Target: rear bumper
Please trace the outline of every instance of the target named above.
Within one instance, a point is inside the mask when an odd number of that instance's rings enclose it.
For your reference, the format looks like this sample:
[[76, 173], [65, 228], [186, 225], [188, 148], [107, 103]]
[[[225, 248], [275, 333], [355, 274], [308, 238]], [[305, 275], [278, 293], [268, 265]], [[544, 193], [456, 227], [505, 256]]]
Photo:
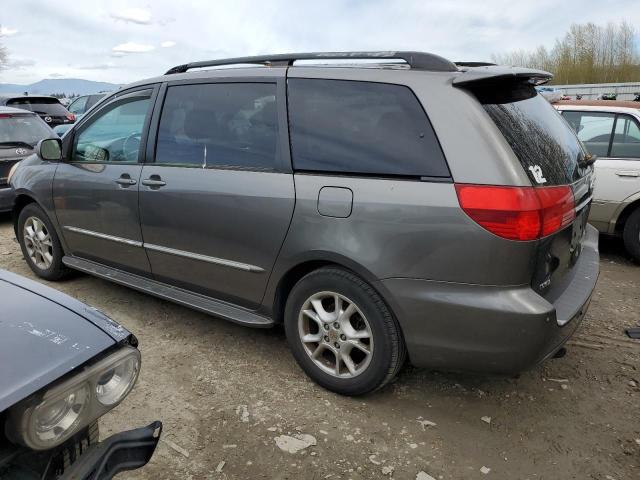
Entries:
[[146, 465], [151, 458], [159, 440], [162, 427], [162, 423], [157, 421], [145, 427], [116, 434], [99, 443], [93, 445], [74, 463], [66, 471], [58, 480], [103, 480], [110, 479], [119, 472], [136, 469]]
[[12, 209], [15, 196], [15, 191], [10, 187], [0, 187], [0, 212], [9, 211]]
[[507, 374], [517, 373], [536, 365], [554, 354], [573, 334], [585, 315], [599, 274], [598, 231], [589, 225], [580, 258], [573, 269], [573, 277], [561, 294], [550, 302], [526, 286], [507, 287], [499, 286], [485, 286], [409, 279], [390, 279], [381, 281], [391, 295], [390, 302], [402, 329], [411, 362], [416, 366], [423, 367]]

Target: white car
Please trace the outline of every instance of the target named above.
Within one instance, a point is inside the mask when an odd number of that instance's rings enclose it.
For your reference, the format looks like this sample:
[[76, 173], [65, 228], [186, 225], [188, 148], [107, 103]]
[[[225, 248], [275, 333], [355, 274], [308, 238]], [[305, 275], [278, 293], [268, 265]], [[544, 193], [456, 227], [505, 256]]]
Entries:
[[575, 131], [588, 150], [598, 157], [595, 164], [596, 182], [589, 220], [601, 233], [622, 236], [627, 250], [636, 261], [640, 262], [640, 103], [619, 101], [566, 101], [554, 105]]
[[554, 87], [546, 86], [537, 86], [536, 89], [540, 95], [541, 95], [551, 103], [559, 102], [562, 98], [562, 92], [558, 89]]

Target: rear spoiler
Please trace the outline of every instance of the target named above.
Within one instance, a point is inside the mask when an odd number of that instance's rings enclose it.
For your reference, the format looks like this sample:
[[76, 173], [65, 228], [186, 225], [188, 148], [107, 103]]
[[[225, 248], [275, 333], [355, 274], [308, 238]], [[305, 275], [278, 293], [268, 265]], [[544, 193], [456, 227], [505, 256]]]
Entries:
[[476, 66], [463, 69], [461, 74], [456, 77], [453, 81], [453, 86], [463, 88], [503, 83], [504, 82], [525, 82], [534, 85], [541, 85], [547, 82], [553, 78], [552, 74], [546, 71], [517, 67], [487, 65], [483, 66]]

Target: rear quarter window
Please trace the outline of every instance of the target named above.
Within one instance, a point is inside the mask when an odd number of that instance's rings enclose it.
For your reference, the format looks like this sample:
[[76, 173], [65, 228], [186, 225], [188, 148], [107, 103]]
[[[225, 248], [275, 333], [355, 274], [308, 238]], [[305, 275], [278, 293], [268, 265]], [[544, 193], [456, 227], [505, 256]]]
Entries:
[[305, 171], [391, 176], [428, 177], [450, 177], [449, 171], [441, 149], [429, 120], [418, 100], [411, 90], [406, 86], [368, 82], [315, 79], [288, 79], [288, 100], [292, 155], [295, 169]]

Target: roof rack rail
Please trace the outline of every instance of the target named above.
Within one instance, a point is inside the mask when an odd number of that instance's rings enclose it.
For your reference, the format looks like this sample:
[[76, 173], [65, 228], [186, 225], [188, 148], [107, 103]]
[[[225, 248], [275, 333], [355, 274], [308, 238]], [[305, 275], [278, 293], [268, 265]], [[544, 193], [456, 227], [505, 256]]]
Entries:
[[450, 72], [458, 70], [455, 64], [444, 58], [434, 54], [410, 51], [366, 51], [362, 52], [328, 52], [324, 53], [318, 52], [283, 54], [256, 56], [240, 57], [207, 61], [199, 61], [176, 66], [168, 70], [165, 74], [167, 75], [186, 72], [190, 69], [230, 65], [251, 64], [270, 66], [292, 66], [295, 61], [302, 60], [345, 60], [349, 59], [356, 60], [384, 60], [395, 59], [404, 60], [412, 69], [434, 71], [445, 71]]

